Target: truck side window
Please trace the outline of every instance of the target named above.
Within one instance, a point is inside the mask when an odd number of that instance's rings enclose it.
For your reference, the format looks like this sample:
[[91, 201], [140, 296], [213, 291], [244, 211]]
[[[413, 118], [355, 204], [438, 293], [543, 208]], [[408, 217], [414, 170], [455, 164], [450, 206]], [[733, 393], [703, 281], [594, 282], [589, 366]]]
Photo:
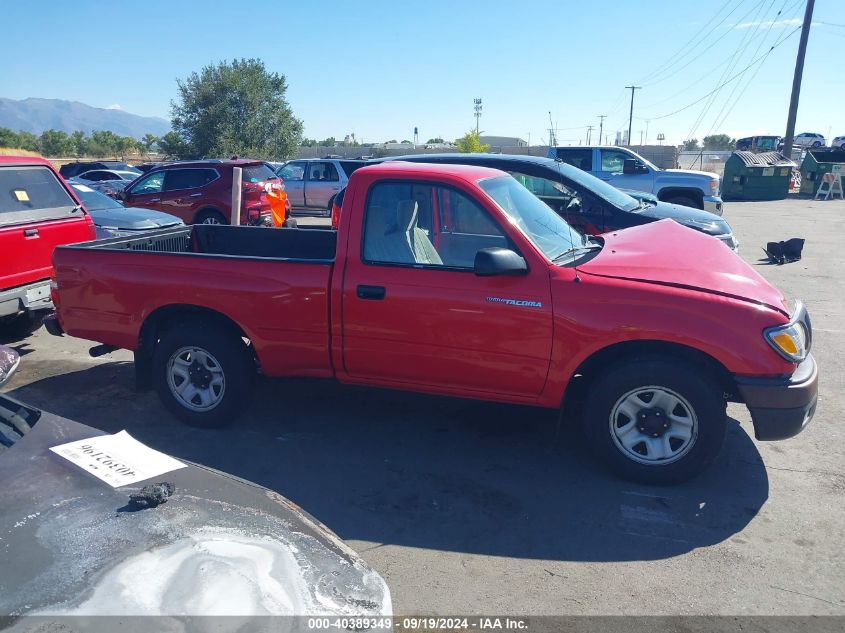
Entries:
[[512, 247], [503, 232], [482, 207], [463, 193], [450, 188], [431, 184], [403, 182], [399, 183], [378, 183], [369, 190], [365, 211], [362, 256], [365, 263], [437, 267], [472, 270], [477, 250], [489, 247]]
[[567, 148], [557, 150], [559, 158], [564, 162], [584, 171], [592, 171], [593, 167], [592, 162], [593, 150], [589, 149], [571, 149]]
[[601, 150], [601, 172], [621, 173], [623, 170], [625, 160], [633, 157], [619, 150]]

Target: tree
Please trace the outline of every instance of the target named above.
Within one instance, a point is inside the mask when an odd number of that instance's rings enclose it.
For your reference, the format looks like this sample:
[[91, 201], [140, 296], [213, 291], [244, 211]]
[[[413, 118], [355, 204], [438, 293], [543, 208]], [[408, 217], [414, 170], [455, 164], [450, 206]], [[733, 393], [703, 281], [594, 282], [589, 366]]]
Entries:
[[72, 143], [72, 147], [71, 151], [75, 154], [76, 157], [82, 157], [88, 153], [88, 139], [83, 131], [75, 131], [70, 136], [70, 142]]
[[699, 143], [697, 139], [690, 139], [683, 142], [683, 151], [698, 151], [700, 148]]
[[184, 144], [182, 136], [178, 133], [174, 131], [170, 131], [158, 140], [157, 144], [160, 152], [167, 158], [176, 158], [187, 155], [188, 151]]
[[336, 144], [336, 139], [333, 137], [327, 137], [329, 138], [325, 139], [319, 143], [319, 146], [326, 147], [334, 147]]
[[46, 130], [41, 135], [39, 142], [40, 153], [45, 156], [54, 157], [62, 157], [72, 153], [74, 149], [74, 144], [69, 135], [63, 131], [57, 130]]
[[18, 141], [17, 148], [35, 152], [39, 152], [39, 138], [30, 132], [24, 131], [20, 131], [18, 134]]
[[705, 150], [730, 150], [734, 148], [736, 140], [725, 134], [716, 134], [714, 135], [705, 136], [703, 140], [703, 146]]
[[154, 145], [158, 144], [159, 138], [151, 133], [146, 133], [140, 141], [140, 146], [142, 147], [145, 154], [150, 154]]
[[284, 75], [268, 71], [260, 59], [238, 59], [206, 66], [198, 73], [193, 73], [183, 80], [177, 80], [178, 98], [170, 104], [173, 129], [182, 138], [181, 157], [192, 158], [235, 155], [274, 160], [295, 156], [302, 137], [303, 123], [295, 117], [285, 97], [287, 86]]
[[20, 142], [19, 135], [10, 129], [4, 127], [0, 127], [0, 147], [14, 148], [18, 148]]
[[316, 139], [312, 139], [304, 138], [303, 139], [300, 144], [301, 147], [313, 147], [317, 146], [318, 143], [317, 143]]
[[436, 138], [432, 138], [425, 142], [428, 144], [443, 144], [445, 143], [444, 139], [443, 139], [439, 137], [434, 137]]
[[490, 145], [481, 143], [478, 133], [472, 130], [465, 134], [462, 138], [456, 140], [455, 144], [458, 152], [467, 153], [484, 153], [489, 151]]
[[98, 157], [114, 156], [118, 154], [123, 146], [121, 137], [109, 130], [94, 130], [91, 134], [87, 144], [87, 155]]

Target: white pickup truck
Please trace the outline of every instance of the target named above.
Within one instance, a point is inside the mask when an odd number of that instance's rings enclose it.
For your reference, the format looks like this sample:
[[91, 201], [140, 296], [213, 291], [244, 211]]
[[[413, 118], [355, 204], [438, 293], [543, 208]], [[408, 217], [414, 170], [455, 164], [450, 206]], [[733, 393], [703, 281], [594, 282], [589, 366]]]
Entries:
[[723, 212], [723, 203], [720, 197], [720, 180], [718, 174], [700, 171], [676, 169], [661, 169], [628, 148], [615, 146], [599, 146], [591, 147], [580, 146], [576, 147], [551, 147], [547, 155], [586, 171], [618, 188], [646, 192], [656, 195], [660, 201], [701, 209], [721, 216]]
[[275, 171], [282, 179], [294, 214], [316, 214], [330, 217], [334, 197], [347, 186], [350, 175], [357, 169], [367, 164], [364, 160], [330, 159], [303, 159], [288, 161]]

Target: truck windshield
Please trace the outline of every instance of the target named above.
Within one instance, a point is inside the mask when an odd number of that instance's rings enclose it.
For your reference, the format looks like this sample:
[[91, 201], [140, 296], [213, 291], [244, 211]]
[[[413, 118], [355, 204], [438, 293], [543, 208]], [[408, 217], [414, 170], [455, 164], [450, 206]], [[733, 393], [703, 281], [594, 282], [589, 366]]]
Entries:
[[478, 181], [479, 185], [501, 209], [515, 226], [540, 250], [551, 260], [566, 251], [586, 245], [587, 241], [584, 236], [574, 229], [548, 206], [512, 177], [505, 176]]

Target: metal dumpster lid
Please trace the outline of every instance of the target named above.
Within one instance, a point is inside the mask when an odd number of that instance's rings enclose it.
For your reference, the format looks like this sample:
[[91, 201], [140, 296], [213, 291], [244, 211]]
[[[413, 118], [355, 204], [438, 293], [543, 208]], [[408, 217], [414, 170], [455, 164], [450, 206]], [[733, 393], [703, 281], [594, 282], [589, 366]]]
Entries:
[[794, 167], [798, 166], [794, 162], [786, 158], [783, 154], [774, 151], [761, 153], [755, 153], [748, 151], [735, 151], [733, 155], [739, 158], [745, 166], [752, 167], [785, 166]]
[[808, 154], [812, 156], [818, 163], [845, 163], [845, 150], [826, 148], [821, 149], [808, 150]]

